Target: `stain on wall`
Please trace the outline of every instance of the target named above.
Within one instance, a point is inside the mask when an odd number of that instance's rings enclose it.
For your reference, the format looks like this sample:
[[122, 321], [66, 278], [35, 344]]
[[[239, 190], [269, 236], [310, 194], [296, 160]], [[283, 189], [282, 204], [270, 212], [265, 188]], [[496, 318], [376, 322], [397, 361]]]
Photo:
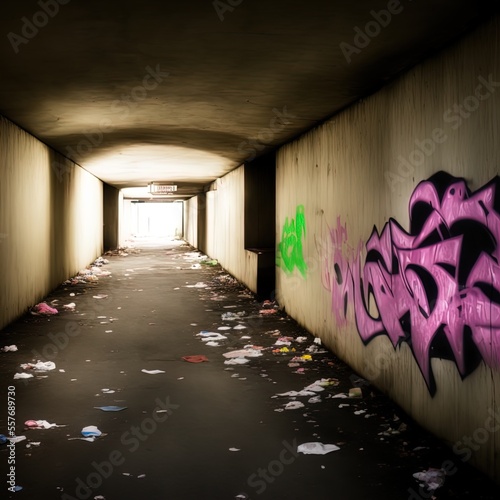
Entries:
[[480, 189], [472, 193], [464, 179], [454, 177], [441, 171], [417, 185], [409, 201], [410, 231], [406, 231], [393, 218], [387, 222], [380, 233], [375, 226], [364, 248], [359, 247], [349, 255], [345, 250], [347, 239], [347, 227], [337, 220], [337, 226], [329, 231], [330, 249], [326, 254], [323, 280], [332, 297], [332, 309], [338, 325], [344, 325], [347, 320], [348, 307], [352, 306], [358, 331], [364, 343], [369, 343], [376, 335], [388, 335], [394, 347], [404, 341], [409, 344], [431, 394], [435, 393], [436, 389], [430, 365], [430, 357], [453, 359], [462, 378], [474, 371], [482, 359], [489, 367], [500, 367], [500, 218], [498, 189], [500, 178], [496, 177]]
[[295, 219], [290, 219], [286, 218], [283, 227], [281, 235], [281, 241], [277, 244], [276, 265], [288, 274], [292, 274], [295, 268], [296, 268], [304, 278], [307, 273], [307, 265], [304, 259], [303, 250], [303, 238], [306, 234], [305, 210], [303, 205], [297, 205], [296, 210]]

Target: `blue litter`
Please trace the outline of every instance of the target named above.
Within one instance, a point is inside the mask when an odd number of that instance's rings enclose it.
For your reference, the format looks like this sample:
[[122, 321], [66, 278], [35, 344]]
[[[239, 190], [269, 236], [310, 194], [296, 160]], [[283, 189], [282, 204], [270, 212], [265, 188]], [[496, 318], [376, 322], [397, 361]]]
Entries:
[[95, 409], [99, 409], [103, 411], [111, 412], [115, 412], [120, 411], [127, 409], [127, 407], [116, 406], [110, 405], [112, 406], [108, 406], [94, 407]]
[[214, 335], [214, 332], [212, 332], [203, 330], [201, 331], [200, 331], [198, 335], [201, 336], [210, 336]]
[[81, 434], [85, 437], [98, 437], [102, 434], [100, 430], [95, 426], [87, 426], [82, 429]]
[[7, 439], [5, 435], [1, 434], [0, 435], [0, 444], [5, 444], [7, 441]]

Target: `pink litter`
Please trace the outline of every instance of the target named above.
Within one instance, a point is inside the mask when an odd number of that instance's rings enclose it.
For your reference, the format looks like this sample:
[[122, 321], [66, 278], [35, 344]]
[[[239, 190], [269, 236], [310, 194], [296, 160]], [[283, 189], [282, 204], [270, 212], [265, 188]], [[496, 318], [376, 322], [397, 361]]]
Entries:
[[195, 363], [199, 363], [209, 361], [207, 357], [203, 355], [191, 355], [189, 356], [183, 356], [182, 359], [188, 362]]
[[53, 315], [58, 314], [58, 310], [49, 306], [47, 303], [43, 302], [32, 307], [30, 311], [32, 315]]
[[261, 309], [259, 312], [259, 314], [264, 315], [269, 315], [274, 314], [278, 311], [275, 309]]

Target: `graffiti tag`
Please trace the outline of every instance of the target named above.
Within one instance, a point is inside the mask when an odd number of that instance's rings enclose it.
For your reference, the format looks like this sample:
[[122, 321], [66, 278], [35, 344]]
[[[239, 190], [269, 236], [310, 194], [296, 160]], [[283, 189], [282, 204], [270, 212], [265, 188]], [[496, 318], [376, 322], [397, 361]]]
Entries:
[[377, 335], [386, 334], [395, 348], [401, 341], [409, 344], [430, 391], [435, 392], [435, 385], [431, 370], [430, 358], [436, 356], [453, 358], [462, 378], [471, 373], [482, 359], [490, 367], [500, 367], [500, 213], [496, 196], [499, 176], [472, 194], [464, 180], [440, 172], [416, 187], [409, 202], [410, 232], [406, 232], [393, 218], [388, 221], [379, 235], [376, 226], [365, 246], [366, 256], [362, 265], [360, 252], [350, 259], [335, 251], [347, 236], [346, 228], [330, 230], [330, 242], [334, 249], [324, 269], [324, 283], [332, 294], [332, 310], [339, 324], [345, 321], [348, 305], [353, 307], [357, 329], [363, 341], [367, 343]]
[[282, 269], [290, 275], [296, 267], [304, 278], [307, 272], [307, 265], [304, 259], [303, 252], [303, 238], [306, 233], [306, 226], [304, 209], [304, 205], [298, 205], [296, 209], [296, 218], [289, 221], [287, 216], [284, 224], [276, 258], [276, 265]]

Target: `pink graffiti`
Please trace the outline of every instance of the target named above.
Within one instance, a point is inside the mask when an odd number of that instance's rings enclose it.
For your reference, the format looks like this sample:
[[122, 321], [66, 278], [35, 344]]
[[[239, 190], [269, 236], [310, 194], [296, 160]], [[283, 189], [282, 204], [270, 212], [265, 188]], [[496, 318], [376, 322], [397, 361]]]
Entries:
[[331, 292], [333, 313], [339, 327], [347, 322], [348, 307], [352, 308], [358, 331], [365, 344], [381, 333], [387, 335], [395, 348], [400, 342], [408, 342], [428, 386], [433, 384], [430, 361], [433, 354], [433, 343], [438, 333], [445, 336], [457, 367], [462, 378], [469, 374], [470, 340], [484, 362], [491, 367], [500, 368], [500, 215], [495, 205], [498, 177], [476, 192], [470, 193], [465, 181], [440, 172], [428, 180], [420, 183], [413, 192], [409, 204], [411, 231], [407, 232], [393, 219], [388, 220], [380, 234], [375, 227], [365, 246], [364, 265], [361, 256], [361, 248], [352, 256], [347, 256], [343, 250], [347, 241], [347, 227], [337, 220], [337, 227], [329, 232], [331, 249], [325, 257], [324, 284]]

